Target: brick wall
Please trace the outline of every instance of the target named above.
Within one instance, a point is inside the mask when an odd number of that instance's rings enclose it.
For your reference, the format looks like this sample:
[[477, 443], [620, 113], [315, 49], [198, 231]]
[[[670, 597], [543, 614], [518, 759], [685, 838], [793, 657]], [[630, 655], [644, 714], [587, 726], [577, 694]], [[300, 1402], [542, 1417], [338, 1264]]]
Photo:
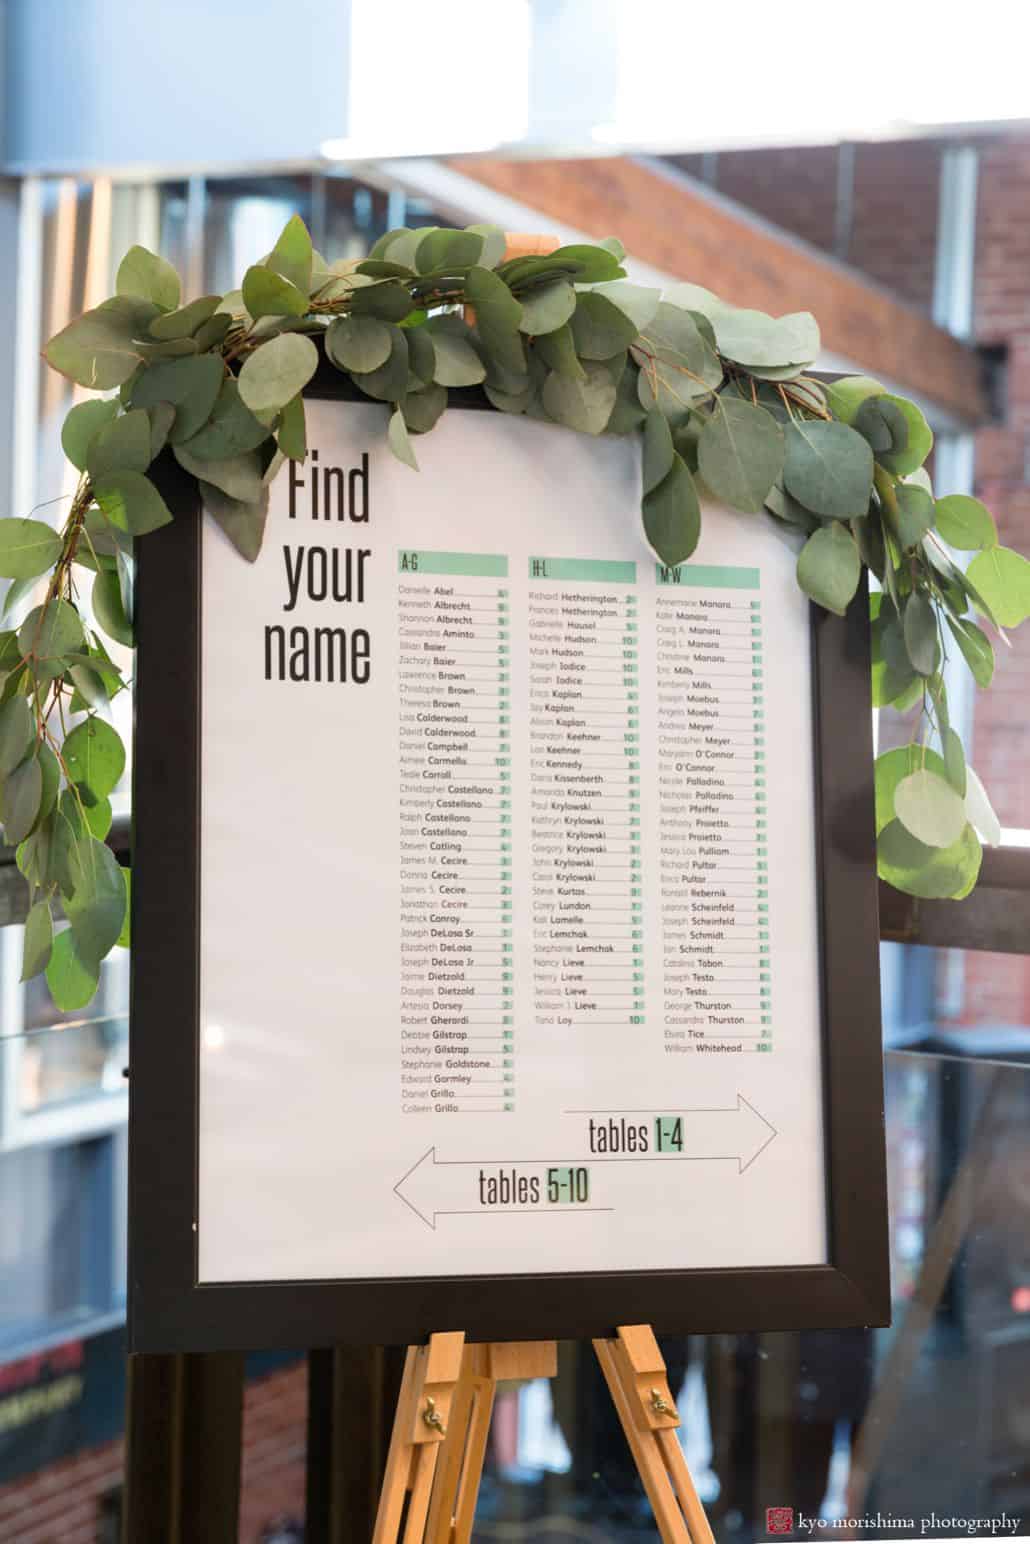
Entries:
[[[305, 1478], [306, 1367], [300, 1364], [249, 1383], [245, 1392], [240, 1544], [256, 1544], [264, 1525], [279, 1513], [303, 1519]], [[101, 1497], [120, 1486], [123, 1479], [123, 1446], [121, 1440], [83, 1451], [0, 1489], [0, 1544], [97, 1544]]]
[[722, 153], [713, 158], [691, 156], [676, 158], [682, 168], [792, 234], [856, 267], [904, 300], [926, 311], [932, 304], [940, 158], [940, 146], [930, 140], [854, 146], [851, 182], [851, 218], [842, 225], [843, 244], [838, 251], [838, 207], [839, 157], [837, 148], [821, 146]]

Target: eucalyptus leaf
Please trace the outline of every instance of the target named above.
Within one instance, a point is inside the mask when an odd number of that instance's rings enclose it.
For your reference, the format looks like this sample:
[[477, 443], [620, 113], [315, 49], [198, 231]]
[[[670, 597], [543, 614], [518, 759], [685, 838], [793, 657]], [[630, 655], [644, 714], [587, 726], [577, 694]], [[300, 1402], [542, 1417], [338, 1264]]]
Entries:
[[988, 604], [990, 617], [1001, 627], [1016, 627], [1030, 616], [1030, 562], [1020, 554], [1006, 547], [994, 546], [977, 555], [968, 566], [967, 576]]
[[116, 858], [106, 844], [89, 834], [76, 841], [71, 861], [74, 880], [74, 892], [64, 899], [65, 910], [70, 920], [78, 956], [86, 966], [98, 966], [115, 945], [122, 930], [127, 902], [126, 887]]
[[899, 411], [906, 421], [908, 433], [905, 445], [876, 456], [881, 465], [896, 476], [908, 477], [924, 464], [933, 446], [933, 434], [920, 409], [908, 399], [884, 393], [883, 402], [891, 404]]
[[114, 526], [135, 536], [142, 536], [171, 522], [172, 516], [154, 484], [141, 473], [126, 470], [108, 474], [98, 479], [93, 486], [95, 500], [106, 517]]
[[926, 846], [946, 849], [959, 840], [965, 827], [967, 819], [963, 801], [946, 779], [933, 770], [919, 769], [909, 774], [898, 783], [894, 796], [895, 814], [909, 833]]
[[608, 359], [629, 347], [637, 338], [639, 329], [634, 321], [613, 301], [598, 291], [580, 292], [571, 324], [576, 350], [582, 359], [597, 361]]
[[[93, 390], [103, 391], [120, 385], [132, 376], [143, 356], [136, 341], [138, 310], [137, 303], [124, 297], [96, 308], [73, 321], [46, 344], [44, 354], [51, 367], [79, 384]], [[158, 312], [154, 306], [151, 317]]]
[[157, 458], [165, 446], [175, 420], [176, 411], [173, 405], [167, 402], [159, 402], [145, 410], [149, 419], [151, 443], [150, 447], [151, 461]]
[[312, 241], [306, 227], [299, 215], [295, 215], [287, 222], [267, 260], [265, 265], [292, 285], [305, 296], [309, 294], [311, 287], [313, 259]]
[[591, 361], [585, 364], [583, 380], [571, 379], [553, 372], [549, 373], [544, 383], [541, 398], [544, 410], [553, 421], [584, 433], [598, 435], [606, 427], [616, 400], [616, 386], [603, 364]]
[[7, 776], [0, 791], [0, 822], [3, 826], [5, 841], [11, 845], [17, 845], [26, 838], [36, 822], [39, 813], [42, 793], [42, 775], [39, 760], [31, 754]]
[[936, 614], [931, 604], [921, 592], [914, 592], [907, 600], [904, 611], [903, 630], [907, 653], [913, 667], [920, 675], [929, 676], [935, 671], [938, 651], [938, 635]]
[[655, 319], [662, 300], [662, 293], [659, 289], [641, 286], [625, 279], [620, 279], [598, 285], [592, 292], [609, 301], [625, 314], [638, 333], [644, 332]]
[[965, 810], [970, 824], [974, 827], [983, 843], [989, 846], [999, 846], [1002, 842], [1002, 828], [982, 782], [973, 768], [966, 767]]
[[51, 679], [62, 673], [61, 657], [85, 647], [85, 636], [81, 620], [73, 605], [61, 599], [51, 599], [44, 605], [37, 606], [28, 614], [19, 631], [18, 644], [22, 654], [39, 681]]
[[98, 799], [112, 792], [123, 775], [126, 758], [124, 746], [117, 732], [101, 718], [91, 715], [68, 734], [63, 744], [63, 756], [72, 781], [85, 786]]
[[642, 459], [642, 492], [647, 495], [662, 483], [672, 468], [675, 454], [672, 435], [667, 420], [656, 408], [647, 413], [643, 430]]
[[280, 418], [277, 433], [277, 441], [280, 451], [290, 459], [302, 462], [306, 459], [307, 449], [306, 417], [303, 396], [299, 394], [284, 406]]
[[389, 358], [392, 346], [393, 330], [391, 325], [372, 316], [346, 315], [334, 319], [325, 333], [325, 349], [328, 356], [339, 368], [349, 371], [368, 372], [381, 367]]
[[397, 403], [403, 399], [407, 391], [410, 365], [407, 338], [402, 329], [394, 327], [391, 331], [391, 352], [386, 362], [375, 370], [353, 375], [354, 382], [363, 392], [377, 400]]
[[65, 455], [79, 471], [85, 471], [88, 447], [96, 434], [116, 416], [119, 406], [117, 400], [92, 399], [75, 405], [68, 412], [61, 430], [61, 442]]
[[507, 234], [499, 227], [489, 224], [473, 224], [466, 228], [470, 233], [484, 237], [481, 252], [475, 260], [479, 266], [490, 269], [495, 268], [503, 259], [507, 244]]
[[416, 308], [407, 290], [401, 283], [386, 280], [372, 283], [355, 289], [351, 299], [352, 314], [372, 316], [384, 321], [399, 323]]
[[993, 547], [998, 540], [994, 519], [988, 509], [977, 499], [964, 495], [951, 495], [937, 500], [935, 506], [935, 525], [943, 539], [953, 547], [961, 551], [978, 550]]
[[27, 581], [34, 579], [51, 568], [60, 554], [63, 545], [60, 535], [50, 526], [34, 519], [0, 519], [0, 576], [12, 579]]
[[942, 778], [947, 776], [946, 764], [941, 756], [930, 748], [910, 744], [883, 753], [876, 758], [874, 765], [875, 809], [875, 822], [877, 834], [896, 818], [895, 805], [895, 793], [900, 783], [914, 772], [925, 770], [932, 772]]
[[221, 360], [213, 356], [197, 356], [160, 362], [149, 366], [141, 373], [133, 389], [132, 403], [135, 408], [149, 408], [161, 402], [171, 403], [176, 410], [175, 420], [167, 438], [174, 444], [191, 439], [207, 421], [211, 415], [223, 383], [224, 373]]
[[259, 420], [241, 398], [237, 381], [230, 376], [223, 380], [209, 418], [193, 436], [181, 442], [184, 450], [196, 461], [221, 460], [257, 449], [269, 436], [268, 427]]
[[213, 316], [221, 303], [221, 296], [209, 295], [197, 299], [181, 308], [154, 318], [149, 327], [150, 336], [159, 341], [163, 341], [192, 338], [199, 328]]
[[519, 325], [521, 331], [527, 335], [539, 336], [553, 333], [567, 323], [577, 308], [577, 293], [567, 280], [559, 279], [549, 284], [535, 288], [522, 298], [522, 314]]
[[310, 303], [306, 287], [302, 289], [272, 270], [262, 265], [253, 265], [245, 274], [242, 286], [242, 299], [251, 317], [256, 321], [266, 317], [303, 317], [307, 311]]
[[886, 394], [866, 399], [861, 405], [855, 417], [853, 426], [866, 440], [878, 460], [885, 465], [892, 455], [902, 453], [907, 446], [909, 438], [909, 427], [907, 418], [896, 401]]
[[146, 411], [136, 408], [114, 419], [99, 429], [90, 442], [87, 451], [87, 471], [94, 482], [109, 473], [124, 470], [145, 473], [150, 464], [152, 456], [151, 422]]
[[409, 430], [414, 433], [425, 433], [432, 429], [447, 406], [448, 394], [445, 387], [435, 384], [429, 384], [425, 389], [417, 393], [411, 393], [405, 398], [401, 406], [405, 422]]
[[91, 598], [94, 615], [99, 626], [116, 642], [128, 647], [135, 645], [132, 626], [125, 613], [117, 574], [103, 571], [98, 573], [94, 581]]
[[681, 457], [674, 452], [669, 470], [664, 479], [645, 493], [642, 503], [643, 526], [649, 543], [663, 564], [673, 567], [689, 558], [696, 548], [700, 536], [701, 512], [697, 491], [689, 470]]
[[525, 357], [520, 332], [522, 308], [505, 283], [493, 271], [474, 265], [470, 270], [466, 281], [465, 292], [469, 303], [475, 308], [477, 332], [487, 349], [506, 369], [518, 372], [525, 370]]
[[873, 454], [864, 439], [845, 424], [822, 420], [795, 420], [786, 428], [783, 479], [785, 488], [804, 506], [825, 517], [837, 519], [848, 519], [865, 515], [869, 506], [873, 476]]
[[947, 624], [977, 684], [982, 687], [989, 687], [994, 671], [995, 659], [993, 647], [983, 631], [972, 621], [947, 616]]
[[[945, 774], [950, 785], [960, 797], [965, 798], [968, 780], [967, 768], [961, 739], [954, 729], [949, 726], [942, 729], [942, 745]], [[971, 821], [976, 826], [976, 820]]]
[[263, 465], [259, 451], [244, 452], [230, 457], [202, 459], [193, 455], [188, 445], [175, 446], [175, 455], [181, 466], [195, 477], [215, 486], [237, 502], [254, 503], [261, 497]]
[[533, 353], [552, 370], [561, 375], [578, 380], [585, 379], [585, 370], [576, 352], [574, 337], [571, 327], [567, 323], [551, 332], [534, 340]]
[[809, 365], [817, 356], [820, 349], [819, 329], [814, 317], [805, 312], [774, 318], [758, 311], [734, 308], [714, 310], [710, 316], [720, 353], [743, 366], [778, 367], [798, 364]]
[[204, 506], [239, 553], [249, 562], [254, 562], [260, 553], [267, 519], [269, 495], [267, 483], [263, 488], [259, 499], [252, 503], [243, 503], [233, 499], [214, 485], [202, 481], [199, 486]]
[[880, 834], [877, 844], [878, 871], [881, 878], [903, 892], [927, 899], [960, 899], [969, 893], [975, 884], [981, 864], [982, 851], [973, 828], [967, 823], [959, 839], [948, 848], [936, 848], [919, 842], [899, 820], [893, 820]]
[[12, 699], [0, 707], [0, 779], [6, 779], [28, 754], [35, 737], [35, 728], [31, 711], [26, 700], [20, 696]]
[[463, 269], [480, 262], [484, 247], [484, 238], [474, 231], [445, 229], [438, 229], [426, 233], [418, 244], [414, 255], [416, 271], [421, 275], [437, 272], [452, 272], [456, 269]]
[[446, 387], [458, 387], [478, 384], [486, 378], [486, 368], [463, 326], [460, 331], [444, 324], [445, 319], [440, 317], [439, 321], [431, 319], [426, 328], [432, 341], [435, 353], [434, 378], [437, 384]]
[[68, 927], [54, 938], [51, 956], [46, 969], [46, 980], [55, 1004], [62, 1012], [70, 1012], [83, 1008], [91, 1001], [97, 990], [99, 977], [99, 963], [85, 963], [76, 949], [72, 929]]
[[23, 983], [42, 973], [49, 963], [53, 944], [53, 928], [49, 901], [39, 900], [32, 905], [26, 919], [23, 941], [22, 969], [20, 979]]
[[420, 470], [410, 440], [404, 416], [400, 408], [396, 408], [390, 418], [388, 426], [388, 442], [391, 450], [396, 458], [416, 471]]
[[265, 342], [246, 359], [239, 376], [239, 393], [245, 405], [256, 415], [280, 410], [307, 385], [318, 366], [318, 352], [310, 337], [295, 333], [283, 333]]
[[894, 492], [896, 507], [892, 508], [889, 500], [885, 506], [886, 517], [902, 549], [906, 551], [915, 548], [933, 525], [934, 515], [934, 505], [931, 496], [918, 485], [901, 483], [895, 485]]
[[849, 425], [853, 424], [860, 408], [867, 398], [884, 395], [884, 387], [875, 379], [863, 376], [852, 376], [825, 383], [824, 387], [828, 406], [836, 418]]
[[140, 245], [133, 245], [126, 253], [119, 266], [116, 278], [116, 291], [119, 296], [138, 297], [153, 303], [163, 311], [174, 311], [179, 304], [181, 289], [179, 276], [167, 261]]
[[766, 410], [725, 392], [716, 401], [715, 411], [701, 433], [698, 452], [699, 473], [713, 493], [734, 508], [747, 512], [759, 512], [771, 488], [783, 470], [784, 438], [781, 428]]
[[858, 587], [861, 576], [861, 564], [856, 544], [845, 524], [835, 523], [815, 531], [808, 539], [798, 558], [797, 579], [802, 590], [818, 603], [838, 615], [844, 614]]

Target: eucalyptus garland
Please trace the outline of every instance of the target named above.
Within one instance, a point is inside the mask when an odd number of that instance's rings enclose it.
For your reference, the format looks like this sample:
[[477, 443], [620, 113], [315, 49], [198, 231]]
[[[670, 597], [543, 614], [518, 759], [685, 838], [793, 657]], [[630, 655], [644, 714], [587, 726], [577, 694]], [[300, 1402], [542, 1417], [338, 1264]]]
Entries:
[[[875, 768], [879, 872], [891, 885], [919, 897], [962, 897], [976, 882], [983, 843], [999, 840], [998, 820], [949, 720], [944, 665], [960, 655], [981, 687], [992, 679], [995, 637], [1030, 616], [1030, 562], [999, 544], [993, 518], [980, 501], [961, 495], [935, 499], [925, 467], [933, 436], [918, 407], [863, 376], [823, 384], [808, 373], [821, 348], [817, 323], [808, 312], [774, 317], [729, 305], [705, 289], [685, 283], [663, 293], [628, 281], [617, 240], [505, 259], [506, 237], [498, 228], [390, 230], [364, 260], [327, 263], [294, 217], [266, 258], [248, 269], [240, 290], [181, 303], [180, 278], [163, 258], [134, 246], [118, 268], [116, 296], [71, 323], [45, 347], [48, 363], [77, 384], [103, 394], [71, 407], [61, 441], [80, 478], [61, 529], [31, 518], [0, 519], [0, 574], [10, 579], [0, 643], [0, 817], [30, 890], [22, 979], [44, 972], [59, 1007], [82, 1007], [95, 992], [101, 961], [115, 945], [128, 945], [128, 876], [105, 843], [126, 752], [105, 713], [128, 681], [104, 640], [132, 645], [134, 542], [173, 518], [148, 472], [168, 450], [197, 483], [205, 506], [245, 559], [261, 550], [271, 482], [286, 459], [306, 458], [304, 391], [323, 353], [366, 397], [387, 404], [386, 436], [396, 457], [416, 469], [415, 442], [437, 424], [452, 388], [481, 387], [494, 408], [588, 433], [642, 438], [642, 527], [653, 550], [669, 566], [688, 561], [699, 540], [704, 492], [748, 516], [769, 516], [797, 538], [797, 583], [819, 605], [843, 615], [867, 566], [879, 583], [872, 599], [873, 702], [920, 710], [910, 745], [879, 756]], [[953, 554], [975, 554], [964, 568]]]

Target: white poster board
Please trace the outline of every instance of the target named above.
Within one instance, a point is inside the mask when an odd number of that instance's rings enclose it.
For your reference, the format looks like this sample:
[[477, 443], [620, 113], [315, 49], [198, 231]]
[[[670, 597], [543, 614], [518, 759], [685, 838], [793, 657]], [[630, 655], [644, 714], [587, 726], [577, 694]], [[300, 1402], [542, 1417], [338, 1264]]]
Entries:
[[263, 552], [249, 571], [210, 519], [203, 536], [198, 1273], [199, 1283], [825, 1264], [827, 1241], [809, 607], [794, 583], [795, 554], [768, 520], [706, 507], [701, 544], [688, 566], [663, 571], [640, 532], [638, 447], [491, 413], [450, 411], [417, 445], [418, 474], [388, 454], [383, 408], [314, 400], [307, 403], [310, 458], [274, 481]]

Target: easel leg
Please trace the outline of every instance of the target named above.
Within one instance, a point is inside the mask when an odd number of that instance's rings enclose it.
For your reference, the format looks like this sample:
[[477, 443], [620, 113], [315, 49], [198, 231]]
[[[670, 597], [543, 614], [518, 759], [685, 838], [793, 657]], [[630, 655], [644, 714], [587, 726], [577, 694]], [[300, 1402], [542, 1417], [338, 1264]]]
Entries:
[[435, 1473], [449, 1422], [462, 1359], [464, 1336], [462, 1332], [432, 1335], [428, 1346], [408, 1349], [372, 1544], [394, 1544], [400, 1532], [406, 1494], [411, 1493], [404, 1530], [405, 1544], [413, 1544], [424, 1536]]
[[615, 1340], [594, 1340], [594, 1348], [663, 1540], [667, 1544], [714, 1544], [711, 1529], [699, 1499], [676, 1434], [680, 1421], [667, 1383], [665, 1364], [649, 1326], [621, 1326]]
[[451, 1417], [438, 1468], [426, 1536], [434, 1544], [466, 1544], [471, 1534], [497, 1385], [485, 1367], [487, 1346], [467, 1346], [464, 1353], [461, 1374], [452, 1407]]

